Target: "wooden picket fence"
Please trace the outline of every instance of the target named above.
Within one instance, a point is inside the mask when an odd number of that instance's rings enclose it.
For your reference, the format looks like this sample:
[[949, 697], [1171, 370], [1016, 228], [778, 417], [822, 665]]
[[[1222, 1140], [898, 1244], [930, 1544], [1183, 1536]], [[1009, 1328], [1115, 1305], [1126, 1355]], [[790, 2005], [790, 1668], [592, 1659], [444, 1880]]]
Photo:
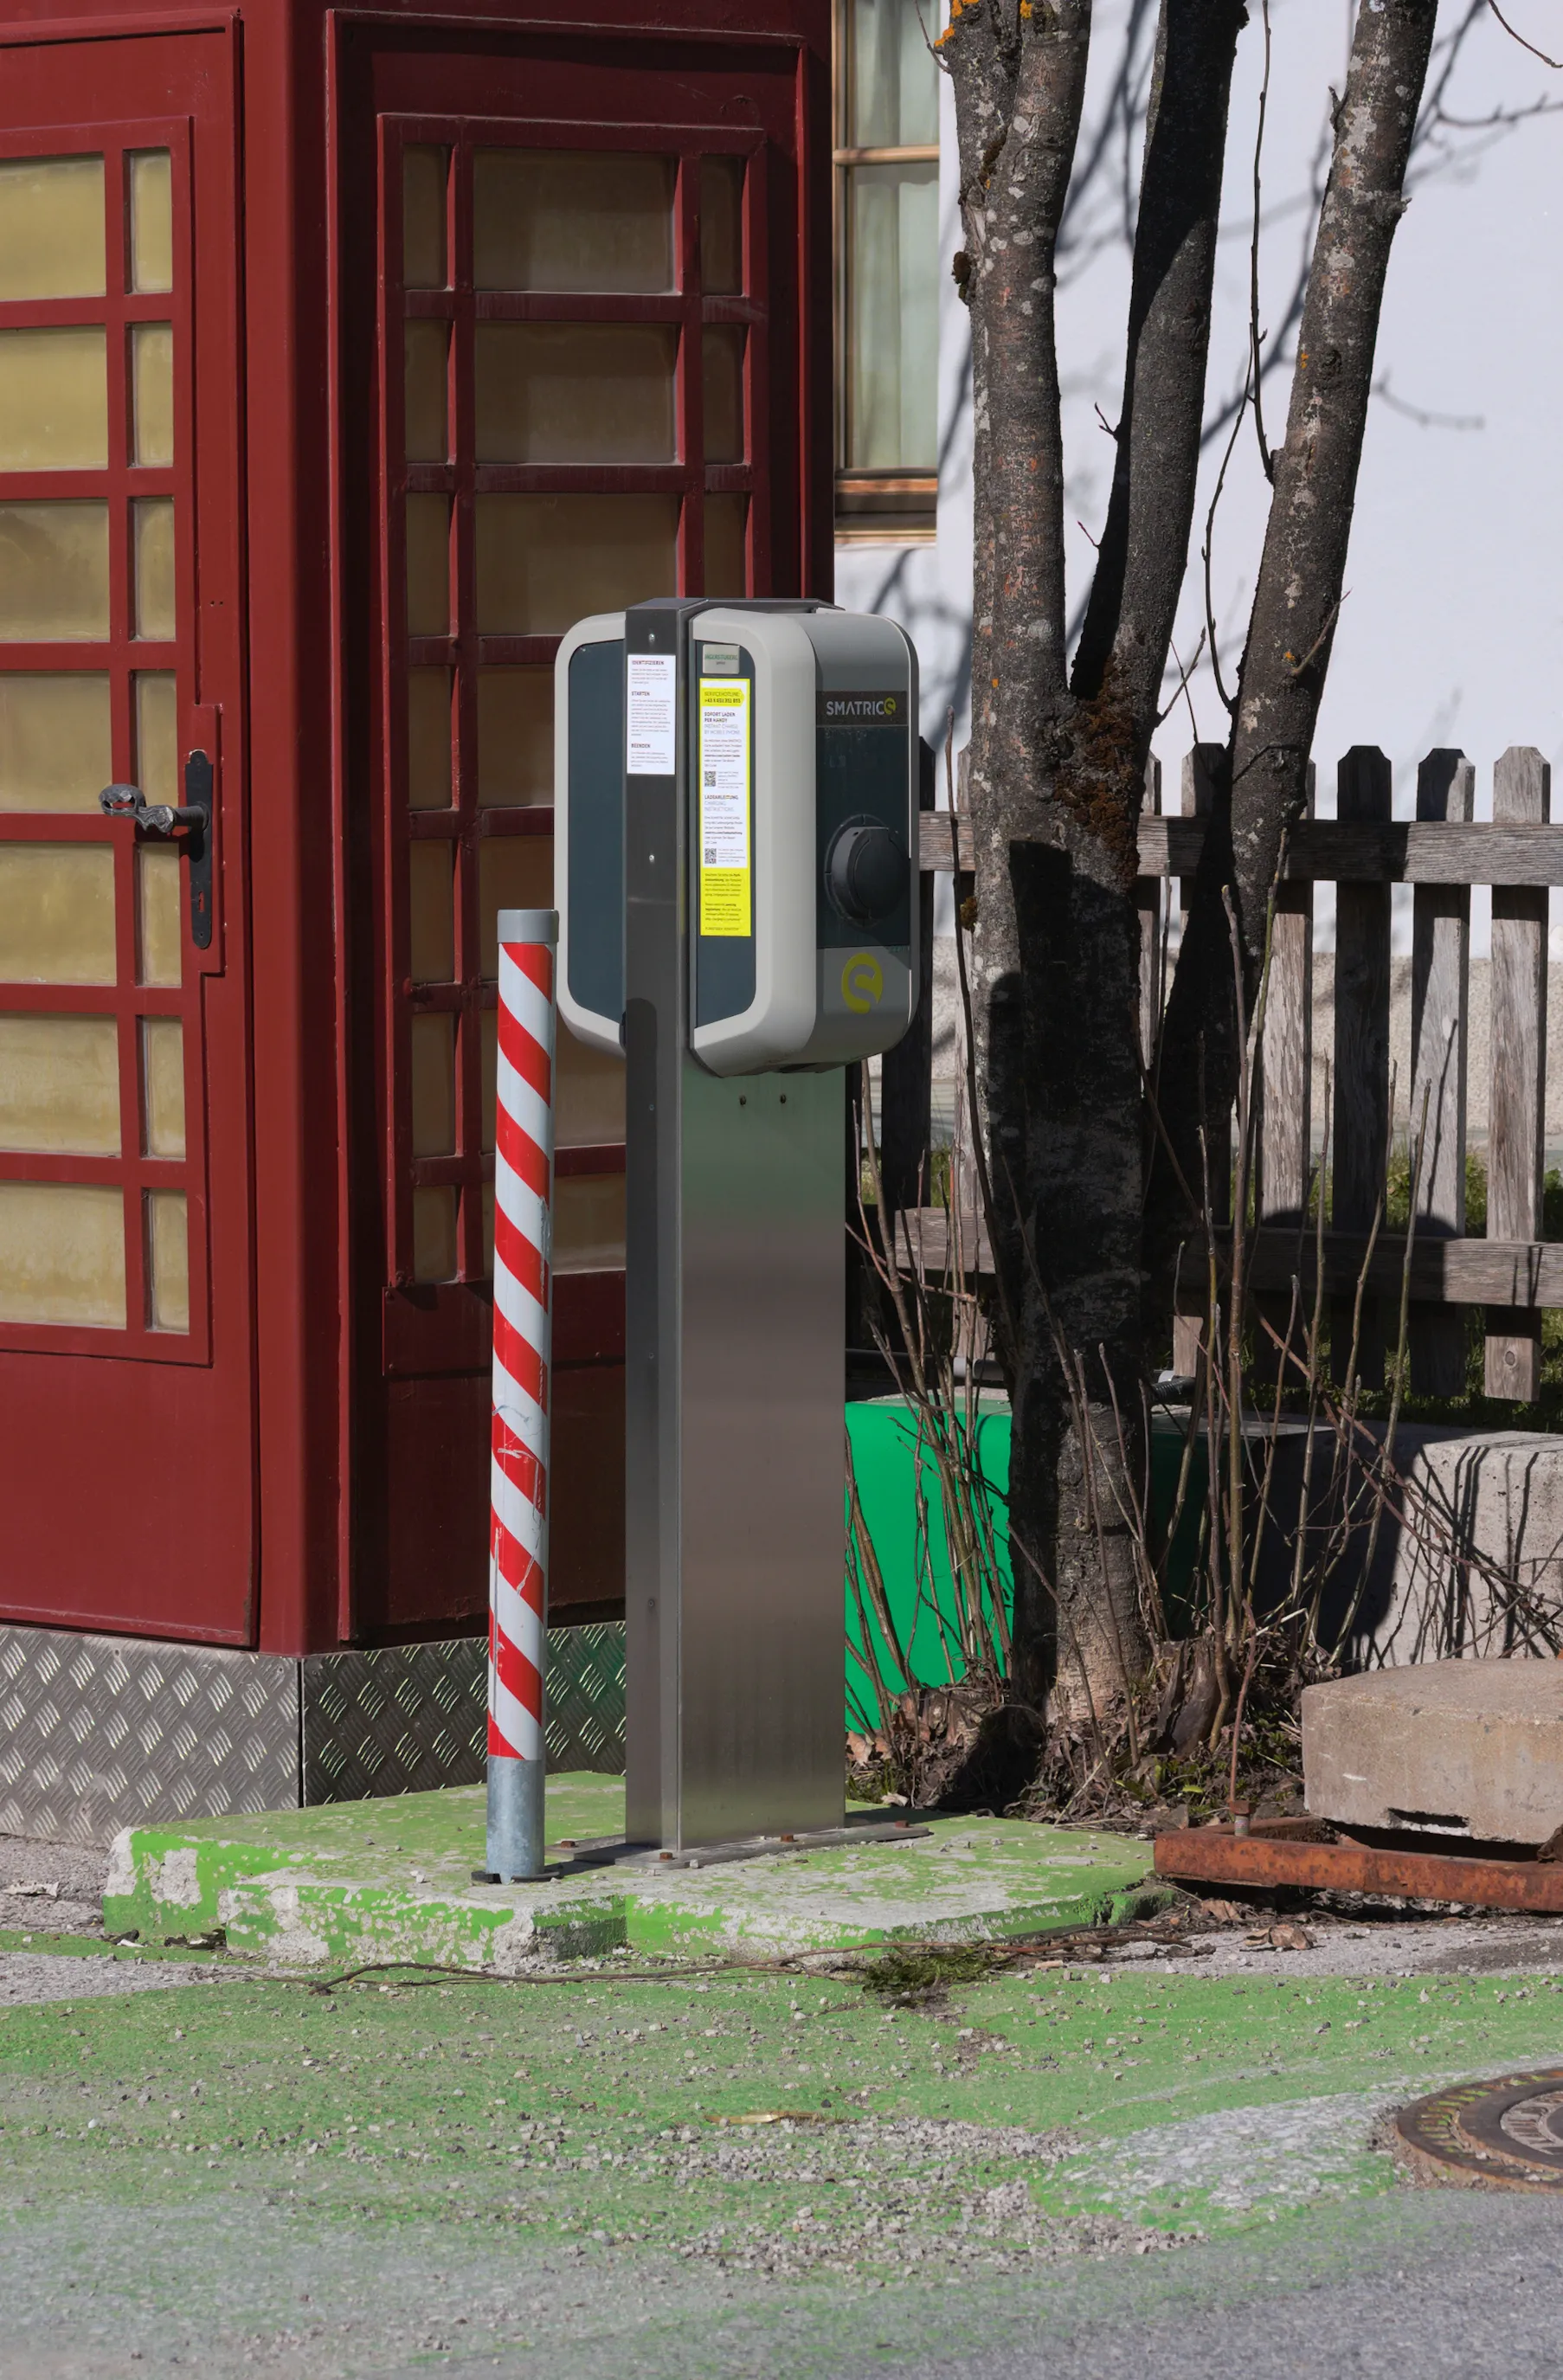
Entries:
[[[1261, 1065], [1254, 1206], [1246, 1271], [1258, 1303], [1284, 1330], [1295, 1279], [1312, 1305], [1319, 1245], [1306, 1216], [1317, 1157], [1313, 1113], [1313, 887], [1326, 880], [1338, 888], [1327, 1153], [1331, 1198], [1321, 1251], [1339, 1345], [1359, 1282], [1364, 1281], [1363, 1374], [1371, 1386], [1396, 1338], [1401, 1292], [1409, 1281], [1411, 1381], [1417, 1390], [1451, 1396], [1464, 1390], [1468, 1307], [1484, 1308], [1487, 1393], [1529, 1402], [1540, 1389], [1542, 1309], [1563, 1305], [1563, 1245], [1542, 1240], [1548, 887], [1563, 882], [1563, 826], [1549, 823], [1550, 767], [1536, 749], [1512, 747], [1494, 765], [1492, 821], [1472, 819], [1476, 770], [1458, 750], [1431, 751], [1418, 768], [1415, 820], [1391, 817], [1392, 766], [1377, 747], [1355, 747], [1338, 766], [1336, 819], [1306, 818], [1290, 836], [1278, 902]], [[931, 808], [931, 778], [920, 826], [925, 978], [918, 1026], [884, 1064], [880, 1135], [886, 1195], [927, 1273], [943, 1271], [951, 1245], [947, 1210], [926, 1207], [931, 1060], [932, 881], [955, 864], [951, 818]], [[1190, 892], [1203, 841], [1216, 747], [1195, 747], [1182, 760], [1180, 814], [1162, 811], [1159, 770], [1152, 764], [1139, 833], [1143, 1038], [1149, 1061], [1165, 990], [1168, 905]], [[1390, 886], [1412, 885], [1412, 1084], [1399, 1100], [1422, 1146], [1411, 1241], [1381, 1227], [1390, 1136]], [[1492, 888], [1491, 1029], [1486, 1235], [1465, 1234], [1471, 887]], [[1189, 1367], [1203, 1318], [1203, 1251], [1180, 1287], [1175, 1366]], [[963, 1215], [960, 1245], [979, 1271], [988, 1263], [985, 1236], [971, 1211]], [[975, 1204], [969, 1180], [957, 1178], [957, 1204]]]

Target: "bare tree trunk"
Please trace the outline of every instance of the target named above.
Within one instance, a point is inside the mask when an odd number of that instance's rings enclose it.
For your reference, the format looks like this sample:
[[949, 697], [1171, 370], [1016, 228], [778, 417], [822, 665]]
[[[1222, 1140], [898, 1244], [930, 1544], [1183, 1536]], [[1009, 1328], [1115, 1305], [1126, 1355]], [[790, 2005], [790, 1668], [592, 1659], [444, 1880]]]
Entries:
[[[1250, 1011], [1263, 955], [1266, 913], [1286, 832], [1304, 812], [1308, 763], [1343, 592], [1346, 562], [1391, 240], [1405, 206], [1404, 181], [1435, 31], [1437, 0], [1365, 0], [1358, 14], [1345, 96], [1335, 103], [1333, 157], [1302, 321], [1285, 443], [1273, 456], [1274, 492], [1228, 747], [1169, 1005], [1159, 1068], [1159, 1107], [1188, 1184], [1198, 1183], [1201, 1116], [1220, 1146], [1241, 1064], [1229, 928], [1220, 894], [1230, 885], [1239, 927]], [[1149, 1250], [1159, 1307], [1165, 1305], [1166, 1271], [1189, 1211], [1161, 1149], [1152, 1164]]]
[[977, 901], [973, 994], [1001, 1315], [999, 1340], [1012, 1398], [1011, 1526], [1015, 1574], [1014, 1670], [1018, 1693], [1039, 1707], [1058, 1680], [1069, 1700], [1118, 1704], [1147, 1663], [1131, 1513], [1141, 1485], [1143, 1112], [1138, 1028], [1140, 960], [1134, 825], [1193, 514], [1229, 88], [1242, 0], [1162, 0], [1135, 254], [1125, 392], [1103, 557], [1072, 686], [1066, 660], [1062, 445], [1054, 321], [1054, 254], [1080, 119], [1090, 26], [1089, 0], [968, 0], [939, 44], [955, 86], [965, 247], [955, 267], [973, 317], [975, 571], [971, 803]]

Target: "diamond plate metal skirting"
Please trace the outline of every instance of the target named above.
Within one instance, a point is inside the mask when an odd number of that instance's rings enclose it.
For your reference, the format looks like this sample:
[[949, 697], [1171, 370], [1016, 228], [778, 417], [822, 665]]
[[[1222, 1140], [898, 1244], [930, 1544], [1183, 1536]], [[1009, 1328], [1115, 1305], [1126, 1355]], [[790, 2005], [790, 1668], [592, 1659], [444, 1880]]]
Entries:
[[307, 1805], [479, 1782], [485, 1773], [486, 1705], [486, 1644], [480, 1637], [307, 1657], [301, 1661], [302, 1787], [294, 1796]]
[[[479, 1782], [484, 1774], [485, 1645], [481, 1638], [289, 1658], [229, 1649], [0, 1624], [0, 1832], [64, 1841], [105, 1842], [125, 1824], [265, 1810]], [[624, 1628], [619, 1622], [552, 1629], [548, 1639], [547, 1755], [553, 1768], [622, 1773], [624, 1764]]]
[[624, 1774], [625, 1764], [625, 1628], [622, 1621], [552, 1628], [547, 1639], [546, 1711], [545, 1737], [549, 1765], [554, 1771], [588, 1770], [611, 1774]]
[[0, 1629], [0, 1832], [84, 1843], [107, 1841], [121, 1826], [157, 1816], [174, 1819], [297, 1805], [298, 1795], [298, 1663], [289, 1658], [212, 1647], [4, 1624]]

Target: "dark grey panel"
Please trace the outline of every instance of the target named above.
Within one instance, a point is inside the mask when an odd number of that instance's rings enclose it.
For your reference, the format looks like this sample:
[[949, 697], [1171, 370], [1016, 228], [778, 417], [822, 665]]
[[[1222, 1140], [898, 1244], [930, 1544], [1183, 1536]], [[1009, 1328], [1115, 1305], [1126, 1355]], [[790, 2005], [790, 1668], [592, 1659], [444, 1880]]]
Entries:
[[570, 995], [579, 1005], [618, 1026], [624, 1009], [624, 643], [614, 640], [581, 646], [571, 658], [568, 675], [569, 759], [568, 934]]

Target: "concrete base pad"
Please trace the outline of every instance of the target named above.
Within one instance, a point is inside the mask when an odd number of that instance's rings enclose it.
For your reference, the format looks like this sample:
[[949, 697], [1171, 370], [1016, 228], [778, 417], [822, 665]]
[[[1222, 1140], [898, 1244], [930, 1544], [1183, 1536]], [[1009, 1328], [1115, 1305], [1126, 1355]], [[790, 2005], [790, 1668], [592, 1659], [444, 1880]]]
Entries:
[[1302, 1695], [1302, 1745], [1307, 1808], [1310, 1814], [1340, 1825], [1471, 1836], [1474, 1840], [1540, 1844], [1563, 1825], [1563, 1660], [1452, 1660], [1382, 1670], [1309, 1687]]
[[539, 1885], [475, 1886], [470, 1872], [483, 1864], [485, 1799], [481, 1789], [457, 1789], [249, 1818], [128, 1828], [115, 1842], [104, 1901], [104, 1929], [158, 1941], [223, 1929], [230, 1950], [304, 1964], [407, 1960], [514, 1972], [535, 1957], [593, 1956], [623, 1946], [648, 1953], [700, 1956], [887, 1946], [900, 1940], [983, 1941], [1149, 1913], [1172, 1897], [1154, 1880], [1151, 1844], [1133, 1839], [994, 1819], [939, 1819], [907, 1840], [806, 1852], [697, 1869], [584, 1868], [558, 1845], [623, 1835], [623, 1779], [576, 1774], [549, 1779], [550, 1878]]

